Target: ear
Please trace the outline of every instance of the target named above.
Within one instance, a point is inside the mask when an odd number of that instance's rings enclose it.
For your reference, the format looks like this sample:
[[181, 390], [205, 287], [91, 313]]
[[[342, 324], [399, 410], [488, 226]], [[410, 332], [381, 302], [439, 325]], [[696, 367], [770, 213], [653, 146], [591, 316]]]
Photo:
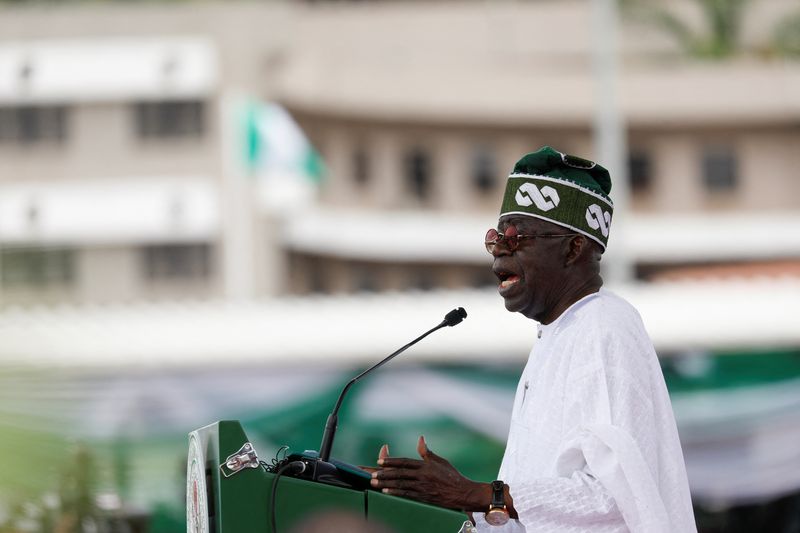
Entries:
[[581, 235], [578, 235], [570, 238], [567, 242], [566, 246], [567, 248], [565, 256], [565, 266], [570, 266], [578, 262], [578, 261], [584, 254], [589, 246], [589, 243], [587, 238]]

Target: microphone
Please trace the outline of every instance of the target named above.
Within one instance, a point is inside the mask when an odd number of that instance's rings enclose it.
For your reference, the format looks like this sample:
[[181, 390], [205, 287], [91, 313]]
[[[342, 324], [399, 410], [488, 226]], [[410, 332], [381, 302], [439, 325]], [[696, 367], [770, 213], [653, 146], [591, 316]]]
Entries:
[[451, 311], [446, 314], [442, 323], [437, 328], [446, 325], [450, 327], [454, 326], [458, 324], [464, 320], [468, 315], [462, 306]]
[[432, 333], [446, 326], [451, 327], [456, 325], [463, 321], [467, 314], [463, 308], [459, 307], [446, 314], [443, 321], [436, 326], [394, 352], [376, 364], [370, 367], [349, 381], [342, 390], [333, 410], [328, 417], [326, 423], [320, 447], [319, 460], [325, 462], [329, 461], [334, 438], [338, 423], [338, 412], [340, 408], [344, 397], [352, 385], [374, 370], [380, 367], [404, 351], [420, 341]]

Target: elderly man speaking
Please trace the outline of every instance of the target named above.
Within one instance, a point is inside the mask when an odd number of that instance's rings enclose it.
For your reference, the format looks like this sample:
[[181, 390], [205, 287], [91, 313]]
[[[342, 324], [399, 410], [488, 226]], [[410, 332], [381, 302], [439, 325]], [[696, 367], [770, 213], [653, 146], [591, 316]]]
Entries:
[[422, 436], [417, 446], [421, 459], [390, 458], [387, 445], [381, 448], [371, 484], [384, 492], [471, 513], [479, 531], [684, 533], [696, 531], [684, 463], [667, 390], [653, 346], [637, 311], [625, 300], [602, 288], [599, 263], [608, 241], [613, 205], [609, 197], [611, 182], [608, 171], [595, 163], [545, 147], [520, 159], [508, 178], [497, 229], [488, 230], [484, 245], [494, 258], [493, 267], [506, 308], [537, 321], [537, 340], [517, 387], [507, 444], [497, 480], [487, 484], [466, 479], [448, 462], [430, 451]]

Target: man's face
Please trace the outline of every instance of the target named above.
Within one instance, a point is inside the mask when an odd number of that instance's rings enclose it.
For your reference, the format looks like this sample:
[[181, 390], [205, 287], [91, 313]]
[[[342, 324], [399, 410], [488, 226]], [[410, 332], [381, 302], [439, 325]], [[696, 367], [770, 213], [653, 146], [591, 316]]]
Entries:
[[[527, 317], [547, 324], [555, 318], [549, 316], [557, 304], [564, 285], [564, 239], [560, 238], [520, 239], [515, 251], [511, 252], [505, 244], [498, 244], [494, 252], [493, 270], [500, 282], [498, 289], [499, 293], [504, 299], [507, 310], [521, 313]], [[497, 229], [504, 234], [512, 224], [520, 235], [563, 234], [565, 229], [550, 223], [532, 217], [508, 215], [500, 218]]]

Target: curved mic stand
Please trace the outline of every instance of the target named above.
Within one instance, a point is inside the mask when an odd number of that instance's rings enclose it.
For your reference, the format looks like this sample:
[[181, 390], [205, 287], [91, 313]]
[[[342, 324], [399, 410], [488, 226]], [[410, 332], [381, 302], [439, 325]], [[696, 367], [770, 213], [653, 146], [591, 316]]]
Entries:
[[394, 352], [376, 364], [368, 368], [347, 383], [340, 394], [333, 410], [327, 419], [318, 455], [312, 451], [291, 455], [286, 459], [303, 461], [306, 465], [305, 474], [311, 479], [325, 483], [363, 489], [369, 488], [370, 474], [354, 466], [330, 459], [334, 439], [338, 424], [338, 413], [344, 398], [350, 388], [361, 379], [397, 356], [432, 333], [446, 326], [451, 327], [458, 324], [466, 318], [467, 314], [464, 308], [460, 307], [448, 312], [442, 322]]

